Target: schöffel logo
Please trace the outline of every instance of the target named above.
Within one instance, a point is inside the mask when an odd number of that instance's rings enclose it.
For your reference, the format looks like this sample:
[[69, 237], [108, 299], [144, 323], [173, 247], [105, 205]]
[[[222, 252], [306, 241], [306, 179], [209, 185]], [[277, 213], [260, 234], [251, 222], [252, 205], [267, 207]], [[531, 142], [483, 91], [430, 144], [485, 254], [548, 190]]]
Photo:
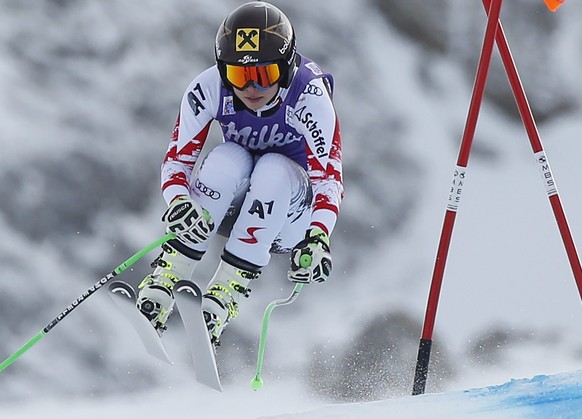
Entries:
[[314, 142], [315, 147], [315, 152], [320, 158], [324, 157], [328, 154], [325, 149], [326, 141], [322, 134], [322, 129], [318, 127], [318, 124], [316, 120], [314, 120], [312, 112], [306, 112], [306, 106], [303, 106], [295, 111], [295, 116], [299, 122], [305, 126]]
[[236, 52], [247, 51], [259, 51], [259, 28], [239, 28], [236, 32]]

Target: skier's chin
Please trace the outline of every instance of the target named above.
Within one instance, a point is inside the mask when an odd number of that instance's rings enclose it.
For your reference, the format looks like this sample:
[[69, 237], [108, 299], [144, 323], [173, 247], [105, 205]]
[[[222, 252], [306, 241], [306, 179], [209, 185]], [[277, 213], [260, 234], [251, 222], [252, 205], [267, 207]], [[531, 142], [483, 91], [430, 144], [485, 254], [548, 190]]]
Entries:
[[259, 110], [273, 100], [278, 91], [278, 85], [276, 84], [265, 90], [261, 90], [251, 86], [243, 90], [239, 90], [235, 89], [235, 93], [237, 97], [241, 100], [246, 107], [254, 111]]
[[264, 106], [268, 103], [268, 100], [263, 96], [260, 96], [256, 97], [244, 97], [242, 100], [245, 106], [252, 110], [256, 111]]

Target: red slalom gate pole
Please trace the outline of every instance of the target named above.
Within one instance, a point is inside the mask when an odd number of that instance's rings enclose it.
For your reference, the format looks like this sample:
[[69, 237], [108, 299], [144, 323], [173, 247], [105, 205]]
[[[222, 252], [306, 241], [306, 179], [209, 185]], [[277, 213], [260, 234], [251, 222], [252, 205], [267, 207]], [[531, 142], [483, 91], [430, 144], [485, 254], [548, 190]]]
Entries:
[[432, 339], [438, 303], [448, 252], [466, 173], [467, 166], [485, 86], [500, 15], [502, 0], [493, 0], [490, 4], [486, 29], [467, 118], [464, 132], [454, 173], [438, 249], [429, 295], [422, 334], [420, 341], [412, 393], [414, 395], [423, 394], [425, 390], [432, 343]]
[[[539, 165], [549, 199], [565, 248], [581, 299], [582, 297], [582, 268], [573, 238], [558, 193], [556, 184], [546, 155], [544, 151], [534, 118], [507, 41], [501, 23], [499, 21], [496, 36], [496, 41], [518, 108], [532, 147], [536, 161]], [[491, 0], [483, 0], [483, 4], [487, 13], [491, 5]]]

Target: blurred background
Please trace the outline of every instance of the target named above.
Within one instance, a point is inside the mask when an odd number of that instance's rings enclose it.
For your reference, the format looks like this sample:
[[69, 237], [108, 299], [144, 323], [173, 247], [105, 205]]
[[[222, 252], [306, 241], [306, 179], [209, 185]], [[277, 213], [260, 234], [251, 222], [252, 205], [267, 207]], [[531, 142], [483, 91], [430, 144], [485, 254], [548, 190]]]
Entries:
[[[466, 118], [486, 21], [480, 0], [339, 0], [333, 1], [271, 1], [288, 15], [295, 27], [299, 50], [336, 76], [335, 100], [343, 137], [345, 200], [332, 240], [333, 278], [325, 284], [306, 287], [293, 305], [275, 310], [271, 321], [264, 370], [268, 380], [296, 380], [314, 398], [334, 402], [373, 400], [410, 394], [428, 292], [449, 189]], [[164, 234], [159, 172], [183, 92], [193, 77], [214, 63], [213, 46], [217, 26], [241, 1], [174, 0], [129, 2], [118, 0], [2, 0], [0, 7], [0, 263], [0, 359], [6, 359], [89, 287], [139, 249]], [[444, 279], [437, 318], [427, 391], [440, 391], [492, 384], [514, 377], [576, 369], [582, 364], [582, 305], [545, 190], [499, 56], [495, 49]], [[191, 379], [188, 368], [169, 368], [150, 357], [102, 290], [80, 306], [50, 334], [2, 374], [1, 403], [26, 401], [38, 397], [96, 397], [177, 386]], [[514, 0], [504, 3], [501, 19], [538, 126], [575, 240], [582, 235], [582, 201], [579, 196], [581, 138], [582, 4], [570, 0], [556, 13], [549, 12], [542, 1]], [[263, 311], [271, 300], [288, 296], [293, 286], [286, 279], [288, 257], [275, 256], [223, 339], [218, 356], [225, 387], [246, 386], [253, 372]], [[174, 319], [167, 334], [168, 350], [179, 364], [188, 365], [188, 354], [178, 320]], [[224, 239], [218, 239], [195, 275], [205, 285], [217, 265]], [[157, 250], [121, 276], [136, 286], [147, 273]], [[215, 126], [207, 147], [221, 141]]]

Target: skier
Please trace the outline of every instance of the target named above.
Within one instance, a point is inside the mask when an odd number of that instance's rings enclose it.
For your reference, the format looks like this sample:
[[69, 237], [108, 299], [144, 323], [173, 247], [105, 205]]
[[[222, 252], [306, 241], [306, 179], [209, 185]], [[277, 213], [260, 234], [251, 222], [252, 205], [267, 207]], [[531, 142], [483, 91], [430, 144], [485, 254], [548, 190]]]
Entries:
[[[210, 240], [218, 233], [228, 238], [218, 267], [202, 298], [202, 307], [210, 338], [216, 347], [226, 325], [237, 316], [242, 298], [249, 296], [252, 281], [256, 280], [273, 253], [291, 253], [288, 280], [303, 283], [322, 282], [328, 279], [332, 268], [329, 238], [336, 222], [343, 193], [339, 122], [332, 102], [333, 78], [314, 62], [296, 52], [295, 32], [288, 18], [276, 6], [260, 1], [253, 1], [242, 5], [229, 14], [218, 29], [215, 45], [216, 64], [195, 77], [185, 91], [172, 137], [162, 165], [162, 193], [169, 206], [161, 218], [176, 238], [163, 245], [161, 254], [151, 265], [156, 269], [140, 283], [137, 308], [162, 332], [174, 306], [173, 284], [181, 279], [189, 279], [208, 247]], [[213, 119], [222, 128], [223, 142], [212, 149], [194, 172]]]

